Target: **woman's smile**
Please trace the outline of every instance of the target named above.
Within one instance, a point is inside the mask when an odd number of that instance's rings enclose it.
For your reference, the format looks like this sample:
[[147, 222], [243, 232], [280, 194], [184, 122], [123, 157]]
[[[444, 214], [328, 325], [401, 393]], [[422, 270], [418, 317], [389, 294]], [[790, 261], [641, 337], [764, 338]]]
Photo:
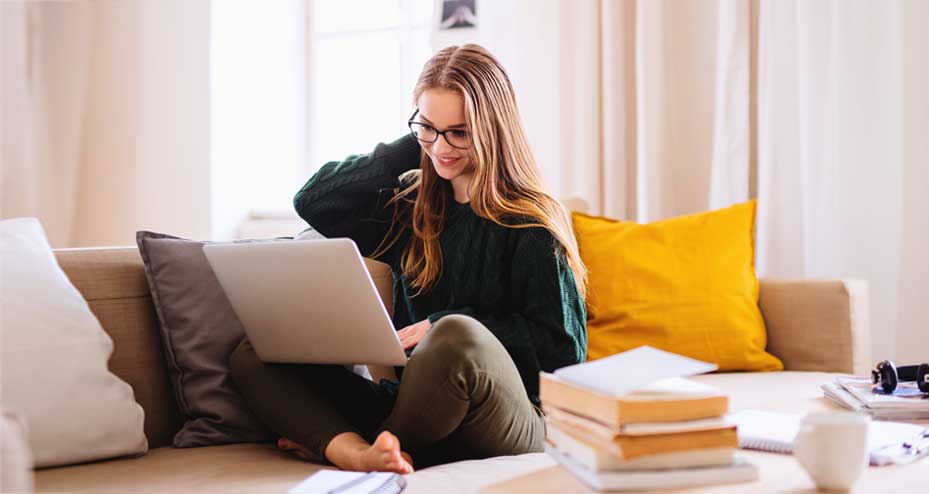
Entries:
[[456, 165], [460, 161], [460, 157], [440, 157], [436, 156], [435, 161], [441, 166], [448, 167], [452, 167]]

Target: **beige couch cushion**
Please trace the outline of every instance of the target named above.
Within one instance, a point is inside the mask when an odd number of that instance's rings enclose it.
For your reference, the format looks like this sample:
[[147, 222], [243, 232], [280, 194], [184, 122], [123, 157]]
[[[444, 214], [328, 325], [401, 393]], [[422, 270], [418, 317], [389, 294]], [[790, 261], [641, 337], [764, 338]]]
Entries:
[[[37, 472], [36, 483], [38, 492], [176, 492], [283, 493], [320, 467], [300, 461], [267, 445], [242, 444], [206, 448], [182, 449], [161, 448], [152, 450], [146, 457], [41, 471]], [[774, 372], [770, 373], [737, 373], [700, 376], [696, 379], [721, 387], [731, 395], [731, 410], [750, 408], [801, 412], [831, 407], [823, 397], [818, 385], [833, 378], [834, 374], [807, 372]], [[480, 487], [555, 464], [546, 455], [541, 453], [449, 464], [418, 471], [409, 477], [408, 493], [475, 492]]]
[[793, 280], [761, 279], [759, 304], [767, 329], [767, 350], [780, 358], [788, 370], [827, 371], [866, 374], [873, 364], [870, 354], [870, 337], [868, 307], [868, 288], [866, 282], [852, 279], [830, 280]]

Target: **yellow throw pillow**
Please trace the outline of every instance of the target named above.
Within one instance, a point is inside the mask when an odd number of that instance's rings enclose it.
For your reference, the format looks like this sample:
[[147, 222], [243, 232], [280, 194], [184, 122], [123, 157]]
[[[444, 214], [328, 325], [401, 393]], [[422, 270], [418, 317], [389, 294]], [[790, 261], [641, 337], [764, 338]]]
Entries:
[[746, 371], [781, 370], [784, 364], [766, 351], [766, 330], [758, 305], [758, 283], [754, 270], [754, 231], [756, 201], [751, 201], [720, 210], [685, 216], [647, 224], [620, 221], [578, 213], [572, 215], [581, 256], [589, 269], [588, 316], [588, 359], [597, 359], [643, 345], [647, 345], [716, 364], [723, 371], [742, 370]]

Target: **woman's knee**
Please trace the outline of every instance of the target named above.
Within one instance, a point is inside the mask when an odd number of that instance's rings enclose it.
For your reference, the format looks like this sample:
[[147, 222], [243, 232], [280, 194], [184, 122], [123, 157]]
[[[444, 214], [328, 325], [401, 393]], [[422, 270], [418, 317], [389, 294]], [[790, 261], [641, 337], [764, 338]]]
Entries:
[[494, 351], [490, 348], [501, 345], [495, 336], [479, 321], [469, 316], [454, 314], [443, 317], [438, 320], [429, 331], [417, 350], [432, 353], [438, 358], [445, 359], [451, 361], [462, 358], [473, 359]]

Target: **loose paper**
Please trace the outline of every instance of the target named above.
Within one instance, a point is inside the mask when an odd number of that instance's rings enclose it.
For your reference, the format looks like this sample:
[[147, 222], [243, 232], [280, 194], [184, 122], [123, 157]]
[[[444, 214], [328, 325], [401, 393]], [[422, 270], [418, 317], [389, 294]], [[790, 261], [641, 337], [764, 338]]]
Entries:
[[558, 369], [554, 372], [560, 379], [610, 395], [621, 396], [662, 379], [697, 375], [717, 370], [717, 365], [693, 359], [647, 346], [642, 346], [635, 349], [597, 360]]

